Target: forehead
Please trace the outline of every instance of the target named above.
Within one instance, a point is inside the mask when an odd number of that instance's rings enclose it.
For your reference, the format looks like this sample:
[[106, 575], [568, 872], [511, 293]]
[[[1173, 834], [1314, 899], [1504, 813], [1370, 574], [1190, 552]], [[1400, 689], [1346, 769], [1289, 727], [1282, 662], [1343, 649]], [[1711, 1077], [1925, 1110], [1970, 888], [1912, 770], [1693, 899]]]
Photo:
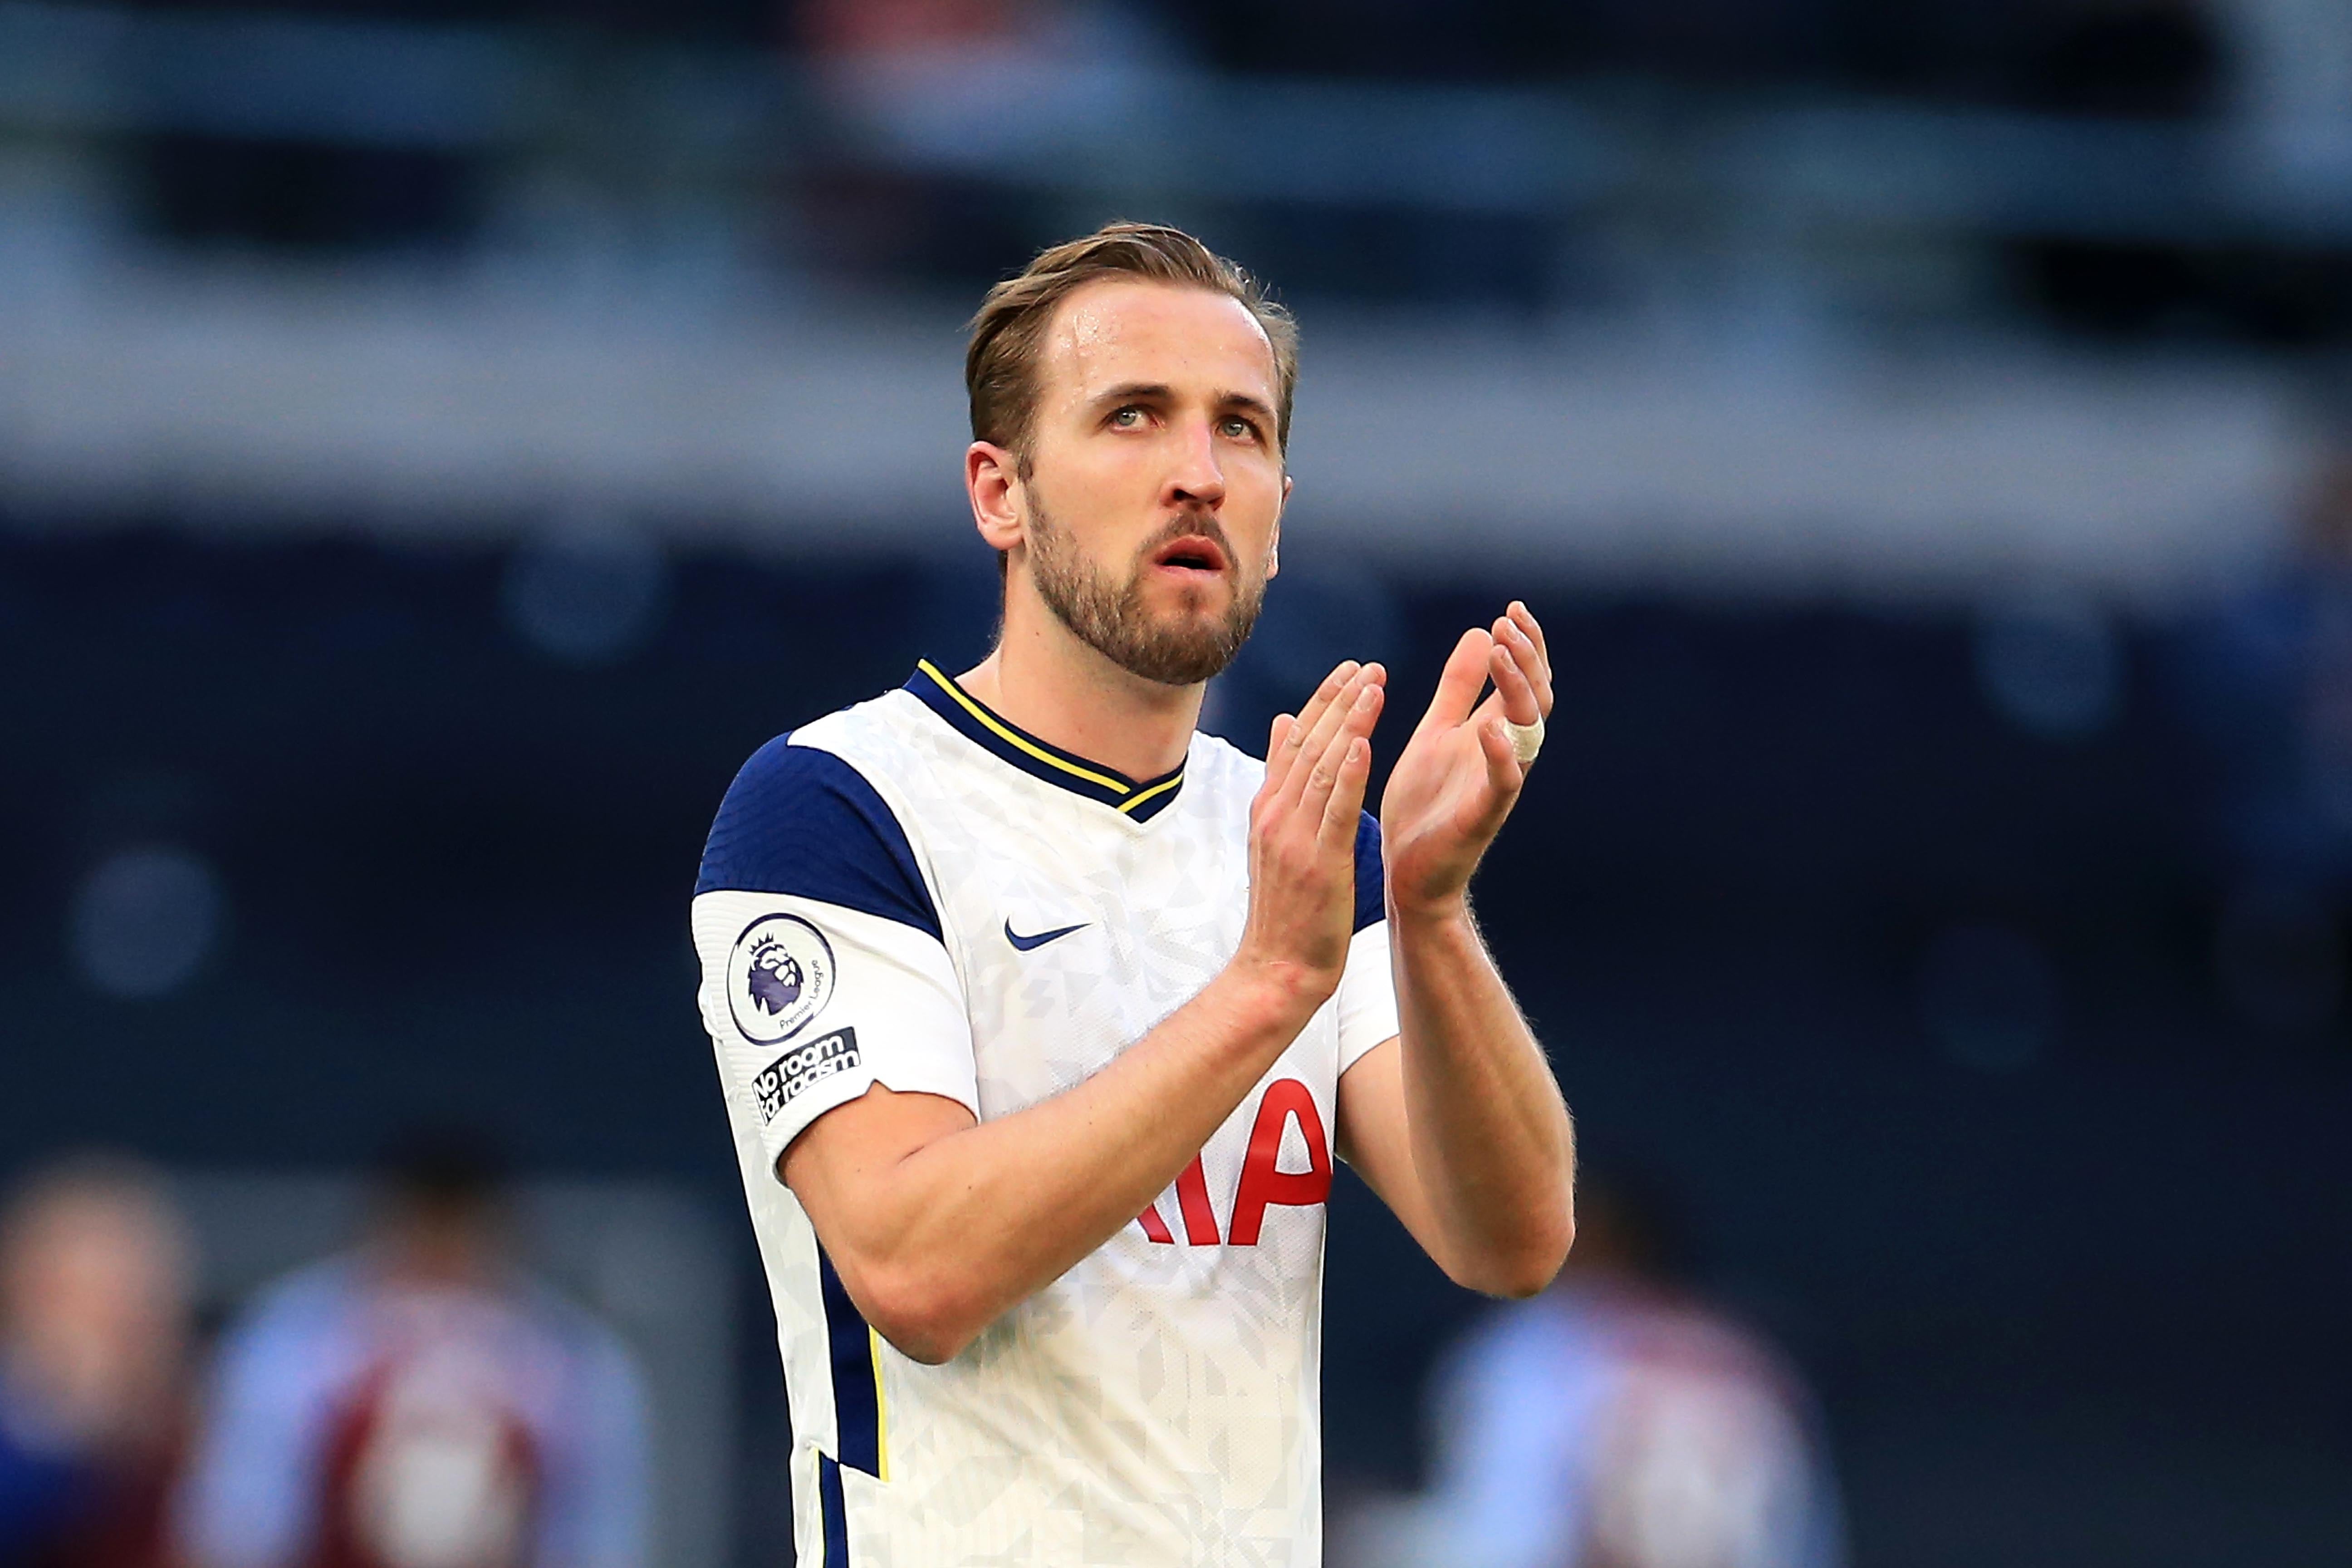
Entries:
[[1180, 389], [1246, 394], [1271, 405], [1276, 401], [1276, 370], [1270, 341], [1245, 306], [1229, 296], [1192, 286], [1115, 279], [1092, 281], [1076, 289], [1059, 304], [1045, 335], [1040, 362], [1041, 385], [1047, 397], [1084, 397], [1107, 387], [1132, 383], [1162, 384]]

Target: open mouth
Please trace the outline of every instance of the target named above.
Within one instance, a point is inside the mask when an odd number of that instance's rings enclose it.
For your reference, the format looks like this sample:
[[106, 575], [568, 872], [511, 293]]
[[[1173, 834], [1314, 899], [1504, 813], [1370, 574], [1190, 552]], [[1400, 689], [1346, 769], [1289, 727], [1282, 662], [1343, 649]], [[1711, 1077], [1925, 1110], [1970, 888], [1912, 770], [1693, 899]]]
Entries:
[[1215, 575], [1223, 574], [1229, 563], [1225, 552], [1216, 542], [1203, 535], [1184, 535], [1170, 542], [1155, 552], [1151, 559], [1155, 566], [1174, 571]]

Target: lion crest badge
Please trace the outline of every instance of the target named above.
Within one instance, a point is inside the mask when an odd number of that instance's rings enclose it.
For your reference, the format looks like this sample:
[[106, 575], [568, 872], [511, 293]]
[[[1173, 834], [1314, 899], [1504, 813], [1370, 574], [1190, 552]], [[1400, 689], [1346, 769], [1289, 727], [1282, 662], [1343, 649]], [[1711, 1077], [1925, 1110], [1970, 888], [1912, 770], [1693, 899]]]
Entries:
[[745, 1040], [757, 1045], [773, 1045], [790, 1038], [814, 1019], [829, 1002], [836, 981], [834, 956], [827, 940], [813, 924], [794, 915], [768, 914], [749, 925], [736, 940], [729, 963], [727, 994], [733, 1021]]

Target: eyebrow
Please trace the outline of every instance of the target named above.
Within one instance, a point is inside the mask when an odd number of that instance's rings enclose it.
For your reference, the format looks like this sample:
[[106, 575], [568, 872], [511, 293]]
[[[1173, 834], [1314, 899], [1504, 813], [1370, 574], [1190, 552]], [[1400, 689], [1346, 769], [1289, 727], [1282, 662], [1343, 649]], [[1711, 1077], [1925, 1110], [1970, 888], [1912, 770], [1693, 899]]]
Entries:
[[[1166, 384], [1132, 382], [1118, 384], [1106, 390], [1089, 400], [1090, 406], [1108, 407], [1138, 401], [1168, 401], [1174, 397], [1174, 390]], [[1247, 410], [1270, 425], [1276, 419], [1276, 410], [1262, 398], [1247, 393], [1227, 391], [1216, 394], [1212, 402], [1220, 408]]]
[[1108, 406], [1139, 401], [1166, 401], [1173, 397], [1173, 389], [1167, 384], [1130, 382], [1115, 385], [1095, 395], [1088, 403], [1094, 406]]

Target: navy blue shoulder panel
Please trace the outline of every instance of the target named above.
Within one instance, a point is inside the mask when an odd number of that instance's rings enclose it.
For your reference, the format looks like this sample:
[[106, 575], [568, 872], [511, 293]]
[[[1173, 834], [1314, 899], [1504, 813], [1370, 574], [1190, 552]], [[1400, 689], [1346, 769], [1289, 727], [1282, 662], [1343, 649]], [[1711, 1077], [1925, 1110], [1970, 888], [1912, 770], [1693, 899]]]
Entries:
[[1377, 819], [1368, 811], [1361, 814], [1355, 846], [1355, 908], [1354, 931], [1360, 931], [1385, 919], [1384, 868], [1380, 826]]
[[941, 921], [923, 880], [904, 828], [870, 783], [844, 759], [816, 747], [792, 745], [787, 735], [769, 742], [745, 763], [722, 801], [706, 846], [695, 891], [738, 890], [793, 895], [843, 906], [942, 936]]

